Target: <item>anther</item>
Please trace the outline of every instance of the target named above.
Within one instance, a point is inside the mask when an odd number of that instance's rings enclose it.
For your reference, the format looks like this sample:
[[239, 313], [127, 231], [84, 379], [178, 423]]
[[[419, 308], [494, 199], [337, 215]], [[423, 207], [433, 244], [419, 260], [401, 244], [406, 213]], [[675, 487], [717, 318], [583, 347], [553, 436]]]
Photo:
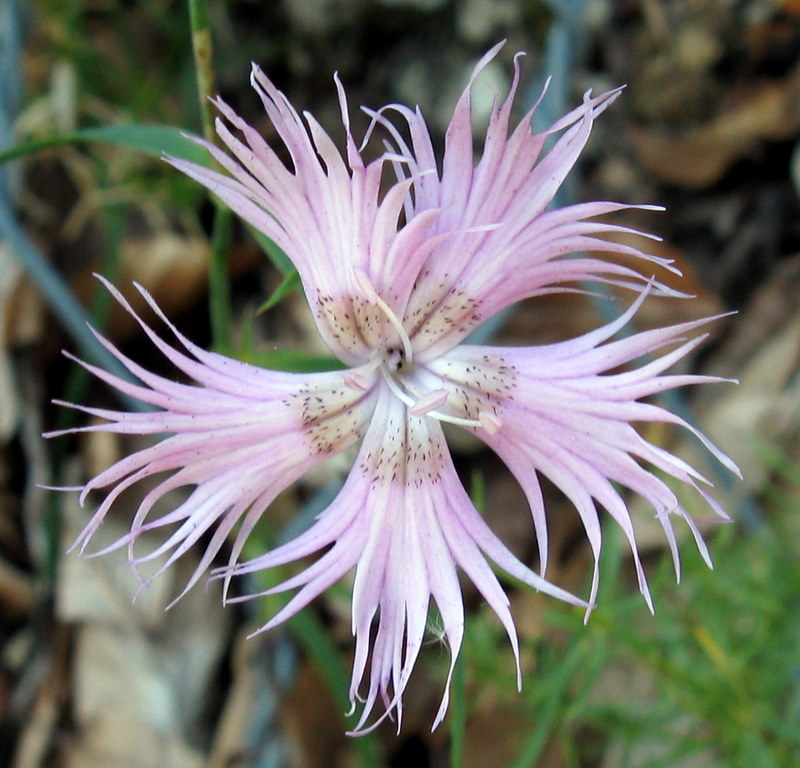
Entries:
[[447, 402], [448, 394], [447, 390], [434, 390], [417, 400], [409, 409], [409, 413], [413, 416], [423, 416], [439, 408]]
[[347, 372], [344, 375], [344, 383], [349, 388], [356, 391], [365, 392], [370, 388], [367, 379], [359, 373]]
[[485, 431], [491, 435], [496, 434], [502, 426], [503, 424], [502, 420], [494, 414], [488, 411], [480, 411], [478, 415], [478, 421]]

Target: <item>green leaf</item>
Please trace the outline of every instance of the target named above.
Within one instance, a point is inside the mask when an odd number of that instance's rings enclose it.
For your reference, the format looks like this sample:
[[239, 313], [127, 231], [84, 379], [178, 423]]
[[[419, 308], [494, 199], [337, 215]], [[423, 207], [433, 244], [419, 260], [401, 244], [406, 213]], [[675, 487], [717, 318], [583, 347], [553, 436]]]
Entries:
[[570, 683], [575, 673], [583, 662], [587, 654], [586, 642], [575, 641], [564, 656], [559, 657], [546, 672], [540, 671], [536, 684], [536, 696], [539, 700], [536, 706], [536, 719], [529, 733], [523, 741], [522, 748], [516, 760], [512, 762], [510, 768], [533, 768], [560, 718], [564, 716], [564, 704]]
[[277, 348], [269, 350], [242, 350], [237, 356], [238, 358], [261, 367], [283, 371], [303, 373], [324, 372], [335, 370], [342, 370], [344, 366], [341, 361], [332, 356], [315, 354], [302, 349], [284, 348]]
[[252, 227], [249, 227], [250, 231], [254, 238], [261, 247], [278, 270], [285, 276], [295, 271], [295, 267], [289, 258], [284, 252], [276, 243], [261, 232]]
[[300, 285], [299, 273], [294, 270], [287, 274], [264, 304], [261, 305], [255, 313], [259, 315], [271, 309], [290, 293]]
[[159, 125], [128, 124], [130, 125], [112, 125], [84, 129], [69, 133], [54, 136], [38, 141], [17, 145], [0, 153], [0, 164], [52, 147], [80, 143], [100, 143], [134, 149], [155, 157], [161, 157], [164, 153], [203, 165], [209, 165], [208, 154], [203, 148], [187, 137], [177, 128]]

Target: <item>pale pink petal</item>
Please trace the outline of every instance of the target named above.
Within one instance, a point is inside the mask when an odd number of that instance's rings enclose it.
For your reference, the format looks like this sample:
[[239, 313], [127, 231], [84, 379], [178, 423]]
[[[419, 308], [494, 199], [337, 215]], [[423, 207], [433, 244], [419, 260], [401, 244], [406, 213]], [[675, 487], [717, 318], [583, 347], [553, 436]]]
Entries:
[[401, 181], [381, 195], [381, 181], [386, 157], [364, 164], [352, 138], [344, 92], [337, 79], [347, 148], [346, 161], [314, 117], [305, 113], [305, 124], [286, 98], [260, 70], [254, 68], [252, 81], [273, 124], [290, 153], [293, 168], [284, 166], [263, 139], [221, 100], [215, 102], [226, 121], [243, 135], [244, 141], [238, 140], [223, 121], [217, 121], [217, 132], [233, 156], [201, 141], [229, 176], [177, 158], [167, 158], [170, 163], [204, 185], [253, 226], [274, 240], [286, 253], [297, 268], [321, 333], [333, 352], [350, 365], [366, 361], [373, 340], [366, 338], [363, 329], [384, 323], [385, 318], [356, 291], [351, 280], [352, 269], [364, 270], [391, 310], [401, 313], [427, 252], [423, 239], [438, 214], [432, 210], [412, 220], [398, 232], [399, 219], [411, 182]]
[[[425, 418], [410, 416], [388, 388], [383, 388], [354, 467], [339, 495], [304, 535], [254, 560], [218, 570], [217, 576], [226, 579], [278, 566], [317, 552], [324, 552], [312, 565], [266, 593], [299, 589], [285, 607], [258, 631], [267, 631], [302, 608], [350, 569], [356, 569], [353, 591], [353, 629], [356, 645], [350, 694], [353, 704], [362, 699], [359, 691], [366, 685], [361, 714], [352, 732], [370, 731], [387, 717], [396, 717], [399, 729], [402, 716], [402, 697], [423, 644], [431, 597], [442, 617], [451, 654], [450, 675], [462, 642], [464, 613], [457, 568], [463, 569], [501, 620], [517, 655], [517, 638], [507, 596], [490, 567], [489, 559], [528, 585], [579, 606], [586, 604], [544, 580], [524, 565], [494, 536], [473, 506], [457, 475], [438, 424]], [[367, 726], [378, 699], [384, 703], [384, 714]], [[445, 715], [448, 695], [446, 690], [436, 721]]]
[[[631, 208], [613, 201], [582, 204], [551, 211], [546, 210], [589, 138], [593, 122], [619, 94], [619, 89], [594, 97], [586, 96], [583, 104], [540, 135], [530, 129], [531, 111], [511, 130], [510, 114], [519, 81], [519, 57], [515, 59], [514, 79], [507, 98], [493, 107], [481, 158], [475, 166], [473, 158], [470, 94], [474, 79], [499, 50], [496, 46], [479, 62], [456, 107], [448, 129], [442, 171], [438, 168], [423, 115], [400, 106], [393, 107], [407, 122], [411, 138], [410, 150], [397, 132], [392, 133], [401, 153], [414, 159], [396, 167], [400, 175], [414, 180], [414, 205], [406, 209], [409, 218], [431, 209], [440, 212], [429, 236], [440, 240], [425, 261], [404, 318], [415, 337], [415, 349], [421, 357], [432, 359], [460, 341], [479, 323], [520, 299], [547, 293], [556, 286], [594, 280], [627, 287], [643, 286], [647, 277], [630, 267], [599, 258], [562, 259], [569, 254], [586, 251], [625, 255], [647, 262], [670, 268], [669, 262], [649, 254], [636, 246], [614, 242], [613, 235], [641, 234], [629, 228], [586, 220]], [[565, 131], [545, 157], [540, 156], [547, 135]], [[659, 282], [653, 286], [657, 292], [675, 293]]]
[[[416, 378], [430, 386], [451, 386], [449, 402], [459, 415], [474, 419], [481, 409], [493, 411], [502, 426], [492, 431], [475, 427], [475, 431], [496, 451], [519, 481], [530, 503], [537, 535], [542, 570], [547, 562], [547, 530], [539, 476], [550, 479], [574, 505], [584, 525], [596, 562], [601, 549], [601, 527], [596, 504], [604, 508], [623, 529], [633, 554], [642, 593], [653, 608], [637, 549], [634, 526], [626, 502], [615, 485], [633, 491], [650, 503], [665, 531], [678, 568], [677, 551], [669, 521], [670, 515], [684, 518], [695, 533], [702, 553], [708, 557], [697, 530], [671, 489], [646, 465], [695, 489], [710, 482], [687, 463], [643, 438], [632, 425], [636, 422], [668, 422], [689, 430], [731, 471], [739, 472], [731, 460], [694, 427], [662, 407], [639, 399], [681, 386], [721, 381], [714, 377], [691, 375], [662, 375], [665, 370], [693, 350], [699, 340], [685, 338], [709, 319], [639, 333], [614, 341], [609, 341], [641, 304], [644, 294], [617, 320], [576, 339], [543, 347], [508, 348], [460, 346], [428, 365], [430, 382], [420, 373]], [[661, 354], [637, 369], [617, 370], [647, 354]], [[596, 570], [589, 602], [593, 602], [598, 580]]]
[[[79, 500], [84, 505], [93, 491], [110, 488], [73, 546], [83, 551], [121, 494], [141, 481], [167, 474], [141, 500], [132, 520], [130, 533], [96, 554], [127, 546], [132, 566], [168, 554], [156, 577], [208, 533], [213, 535], [187, 589], [200, 578], [237, 524], [249, 530], [276, 496], [305, 473], [360, 439], [375, 402], [372, 387], [363, 392], [346, 386], [342, 372], [303, 375], [267, 371], [198, 348], [173, 330], [185, 352], [166, 343], [134, 312], [117, 291], [113, 292], [167, 359], [196, 383], [182, 383], [145, 371], [103, 338], [103, 343], [143, 384], [128, 383], [94, 366], [82, 363], [86, 369], [125, 394], [164, 409], [157, 412], [126, 412], [72, 405], [107, 422], [66, 431], [109, 432], [125, 434], [166, 434], [162, 440], [123, 458], [84, 484]], [[134, 545], [143, 533], [169, 527], [162, 544], [144, 555], [134, 551]], [[171, 511], [153, 516], [153, 508], [169, 493], [185, 487], [189, 496]], [[233, 559], [239, 555], [244, 542], [240, 537], [234, 545]], [[354, 374], [375, 380], [370, 367]]]

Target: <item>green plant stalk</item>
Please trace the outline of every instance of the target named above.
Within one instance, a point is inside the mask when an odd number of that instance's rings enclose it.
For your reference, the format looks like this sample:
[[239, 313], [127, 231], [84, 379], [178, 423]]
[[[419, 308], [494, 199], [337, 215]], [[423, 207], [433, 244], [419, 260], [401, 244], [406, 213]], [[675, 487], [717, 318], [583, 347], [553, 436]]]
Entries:
[[221, 204], [216, 204], [214, 216], [211, 249], [211, 259], [209, 267], [209, 306], [214, 345], [217, 351], [230, 354], [232, 350], [232, 335], [231, 290], [228, 269], [228, 255], [232, 237], [232, 216], [230, 211]]
[[268, 299], [258, 309], [256, 314], [261, 314], [270, 310], [287, 296], [301, 285], [298, 270], [293, 270], [286, 275]]
[[534, 768], [556, 725], [563, 710], [563, 705], [569, 685], [578, 667], [582, 664], [587, 652], [585, 644], [577, 640], [546, 678], [538, 681], [539, 693], [543, 694], [543, 701], [537, 709], [537, 717], [536, 724], [528, 738], [524, 741], [517, 759], [511, 764], [511, 768]]
[[209, 164], [208, 155], [205, 150], [174, 127], [155, 124], [120, 124], [81, 129], [71, 132], [17, 145], [0, 151], [0, 165], [40, 151], [59, 146], [82, 143], [97, 143], [134, 149], [156, 158], [161, 158], [165, 153], [200, 164]]
[[193, 53], [194, 58], [199, 106], [204, 138], [209, 141], [214, 141], [215, 136], [214, 132], [213, 115], [208, 97], [215, 92], [215, 82], [213, 66], [213, 49], [210, 17], [206, 0], [188, 0]]
[[[232, 328], [229, 273], [227, 256], [231, 237], [231, 213], [218, 201], [213, 198], [215, 207], [212, 236], [212, 250], [209, 268], [209, 293], [210, 315], [214, 345], [217, 350], [225, 352], [231, 350]], [[200, 113], [204, 138], [211, 143], [215, 140], [213, 112], [208, 97], [215, 92], [213, 60], [212, 32], [207, 0], [188, 0], [193, 51]]]

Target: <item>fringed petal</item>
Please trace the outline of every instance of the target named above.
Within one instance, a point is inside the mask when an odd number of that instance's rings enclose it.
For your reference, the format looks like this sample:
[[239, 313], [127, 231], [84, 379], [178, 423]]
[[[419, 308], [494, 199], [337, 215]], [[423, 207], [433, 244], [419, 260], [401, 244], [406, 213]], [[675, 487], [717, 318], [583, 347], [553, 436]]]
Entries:
[[[647, 465], [668, 477], [698, 490], [718, 515], [722, 511], [698, 485], [711, 483], [684, 461], [642, 437], [634, 428], [634, 422], [666, 422], [689, 430], [728, 469], [738, 474], [735, 464], [704, 435], [680, 417], [653, 403], [638, 402], [642, 398], [687, 385], [724, 381], [715, 377], [692, 375], [663, 375], [665, 370], [691, 352], [704, 337], [686, 340], [687, 336], [713, 318], [637, 333], [615, 341], [608, 341], [630, 319], [645, 297], [644, 292], [618, 320], [573, 340], [542, 347], [509, 348], [460, 346], [427, 365], [431, 378], [418, 377], [429, 387], [449, 388], [452, 413], [475, 420], [481, 410], [494, 413], [496, 428], [488, 430], [477, 427], [473, 429], [504, 461], [523, 487], [530, 503], [539, 546], [541, 572], [547, 564], [547, 529], [539, 478], [544, 475], [562, 491], [579, 513], [597, 564], [602, 542], [597, 504], [607, 511], [623, 530], [631, 548], [643, 596], [652, 610], [652, 603], [638, 553], [633, 520], [618, 487], [627, 488], [647, 500], [663, 526], [679, 573], [676, 544], [669, 520], [672, 515], [687, 520], [704, 557], [708, 555], [699, 533], [673, 492]], [[624, 368], [644, 355], [657, 355], [637, 368]], [[589, 602], [594, 602], [597, 585], [596, 567]]]
[[[177, 158], [166, 158], [171, 164], [208, 188], [236, 213], [273, 240], [286, 252], [298, 271], [320, 332], [333, 353], [349, 365], [358, 365], [368, 359], [372, 346], [365, 330], [384, 318], [370, 310], [352, 282], [352, 270], [363, 270], [391, 310], [401, 315], [427, 252], [422, 243], [437, 214], [431, 210], [400, 228], [400, 219], [411, 182], [400, 181], [382, 195], [381, 183], [386, 156], [365, 165], [351, 135], [346, 99], [340, 81], [336, 80], [346, 138], [346, 160], [314, 117], [306, 113], [303, 120], [281, 91], [255, 66], [251, 80], [278, 135], [289, 151], [292, 168], [287, 168], [260, 135], [219, 99], [214, 101], [224, 119], [217, 121], [217, 133], [231, 154], [200, 141], [229, 175]], [[228, 126], [236, 130], [244, 139], [237, 138]]]
[[[481, 322], [518, 300], [550, 292], [554, 287], [594, 280], [630, 288], [643, 287], [649, 276], [648, 262], [676, 271], [668, 262], [632, 245], [614, 242], [614, 236], [635, 234], [650, 237], [633, 229], [589, 220], [637, 206], [603, 202], [574, 205], [554, 211], [546, 210], [587, 142], [595, 119], [619, 96], [620, 88], [594, 97], [586, 93], [583, 104], [539, 135], [530, 128], [533, 109], [512, 129], [509, 118], [520, 79], [519, 56], [515, 57], [512, 85], [505, 101], [494, 103], [480, 161], [473, 163], [470, 93], [476, 77], [501, 48], [497, 45], [479, 62], [457, 104], [447, 132], [442, 170], [438, 169], [428, 129], [421, 114], [400, 106], [391, 107], [407, 122], [411, 143], [409, 148], [396, 130], [392, 135], [399, 152], [411, 160], [396, 167], [400, 177], [413, 179], [414, 204], [406, 204], [409, 220], [427, 210], [441, 211], [428, 236], [439, 241], [426, 258], [405, 312], [405, 320], [415, 331], [415, 352], [430, 360], [454, 346]], [[623, 254], [641, 261], [644, 273], [600, 258], [566, 259], [562, 257], [584, 251]], [[548, 135], [562, 133], [546, 156], [541, 153]], [[656, 293], [675, 294], [665, 284], [653, 283]]]
[[[426, 418], [410, 416], [388, 387], [382, 390], [354, 468], [338, 496], [304, 535], [252, 561], [217, 570], [215, 577], [228, 579], [281, 565], [316, 552], [325, 551], [314, 563], [267, 592], [299, 589], [288, 605], [258, 631], [266, 631], [294, 614], [350, 569], [355, 568], [352, 617], [356, 644], [350, 694], [354, 708], [359, 700], [363, 705], [353, 733], [365, 733], [390, 717], [401, 727], [402, 697], [423, 644], [431, 599], [440, 613], [451, 655], [450, 677], [463, 639], [464, 609], [456, 569], [462, 569], [494, 610], [507, 632], [518, 659], [518, 644], [507, 596], [489, 565], [490, 560], [528, 585], [576, 605], [587, 606], [583, 601], [552, 585], [526, 567], [493, 535], [473, 506], [456, 473], [439, 424]], [[433, 727], [443, 720], [449, 695], [446, 690]], [[370, 723], [371, 715], [379, 699], [385, 712]]]
[[[83, 505], [93, 491], [110, 488], [72, 547], [84, 552], [107, 514], [123, 494], [142, 481], [167, 474], [140, 501], [128, 534], [95, 554], [104, 554], [126, 545], [133, 566], [163, 555], [168, 558], [155, 575], [160, 574], [207, 534], [212, 535], [187, 589], [200, 578], [233, 530], [245, 519], [248, 530], [280, 492], [313, 468], [359, 440], [375, 402], [371, 386], [358, 391], [347, 386], [342, 372], [301, 375], [266, 371], [198, 348], [170, 326], [182, 350], [165, 342], [134, 311], [117, 291], [110, 289], [164, 356], [195, 383], [179, 383], [145, 370], [99, 336], [107, 348], [142, 384], [128, 383], [88, 363], [83, 366], [111, 386], [163, 410], [143, 413], [71, 406], [107, 421], [65, 432], [107, 432], [134, 435], [165, 434], [159, 442], [124, 457], [87, 482], [81, 490], [80, 500]], [[168, 527], [163, 543], [141, 555], [133, 547], [144, 533]], [[184, 501], [166, 512], [155, 512], [170, 492], [190, 488]], [[375, 377], [370, 367], [350, 372], [368, 382]], [[237, 557], [244, 542], [239, 539], [233, 549]], [[148, 302], [158, 311], [150, 297], [145, 293]], [[49, 433], [52, 438], [65, 431]]]
[[[379, 128], [390, 136], [383, 155], [366, 164], [352, 135], [345, 90], [335, 78], [345, 138], [343, 154], [312, 115], [301, 115], [257, 67], [250, 79], [290, 159], [286, 164], [254, 129], [218, 98], [217, 132], [227, 152], [201, 140], [224, 173], [170, 157], [169, 162], [203, 185], [282, 248], [296, 266], [322, 337], [350, 371], [303, 375], [263, 370], [199, 348], [172, 326], [144, 288], [139, 294], [168, 329], [169, 342], [153, 330], [111, 285], [106, 286], [182, 378], [176, 382], [143, 368], [98, 334], [97, 339], [138, 380], [132, 383], [88, 363], [78, 362], [106, 384], [159, 410], [143, 414], [63, 403], [104, 422], [65, 431], [164, 436], [160, 441], [121, 459], [79, 488], [83, 505], [93, 491], [106, 490], [93, 516], [73, 546], [83, 552], [113, 506], [142, 485], [148, 486], [134, 512], [129, 533], [94, 555], [125, 547], [134, 572], [143, 562], [164, 558], [153, 579], [202, 541], [206, 547], [186, 589], [201, 579], [228, 538], [233, 538], [227, 565], [214, 571], [229, 603], [257, 595], [227, 597], [233, 578], [316, 558], [259, 595], [295, 591], [286, 604], [259, 632], [267, 631], [295, 613], [353, 569], [352, 625], [355, 647], [349, 699], [363, 704], [352, 733], [365, 733], [391, 717], [401, 726], [404, 694], [421, 650], [432, 601], [438, 611], [450, 653], [448, 681], [433, 727], [446, 715], [449, 684], [464, 635], [464, 610], [458, 572], [463, 571], [494, 611], [512, 643], [520, 683], [518, 642], [509, 600], [492, 567], [498, 567], [523, 584], [591, 611], [597, 593], [602, 542], [601, 507], [620, 525], [632, 552], [641, 592], [653, 610], [624, 489], [640, 495], [654, 508], [680, 575], [674, 516], [685, 519], [706, 562], [711, 560], [699, 530], [662, 477], [695, 488], [722, 520], [728, 518], [704, 488], [711, 483], [688, 463], [639, 435], [634, 422], [668, 422], [691, 432], [728, 469], [739, 472], [728, 457], [682, 417], [643, 399], [685, 385], [720, 381], [712, 376], [664, 373], [703, 341], [696, 333], [709, 319], [613, 338], [633, 317], [648, 293], [678, 293], [629, 267], [677, 269], [628, 241], [637, 231], [604, 219], [633, 206], [608, 201], [547, 210], [588, 140], [596, 118], [619, 96], [619, 89], [591, 97], [540, 134], [529, 127], [536, 105], [513, 127], [510, 117], [521, 74], [518, 55], [508, 96], [494, 102], [480, 159], [475, 163], [470, 93], [477, 76], [499, 52], [501, 43], [479, 60], [453, 112], [440, 169], [422, 112], [395, 104], [373, 112], [364, 142]], [[620, 318], [578, 338], [546, 346], [515, 349], [456, 345], [483, 320], [522, 298], [580, 288], [588, 280], [641, 291]], [[456, 423], [477, 433], [505, 462], [528, 496], [539, 552], [539, 574], [517, 559], [492, 532], [470, 501], [449, 455], [440, 422]], [[277, 493], [328, 458], [363, 439], [355, 464], [338, 496], [304, 534], [248, 562], [239, 562], [248, 537]], [[542, 477], [551, 480], [573, 504], [583, 523], [595, 562], [588, 603], [544, 580], [549, 547]], [[136, 550], [144, 533], [162, 536], [148, 553]], [[174, 491], [183, 491], [183, 499], [162, 509]], [[398, 114], [407, 132], [389, 122]], [[384, 184], [386, 166], [397, 178]], [[384, 714], [372, 718], [380, 700]], [[628, 365], [650, 355], [637, 369]]]

